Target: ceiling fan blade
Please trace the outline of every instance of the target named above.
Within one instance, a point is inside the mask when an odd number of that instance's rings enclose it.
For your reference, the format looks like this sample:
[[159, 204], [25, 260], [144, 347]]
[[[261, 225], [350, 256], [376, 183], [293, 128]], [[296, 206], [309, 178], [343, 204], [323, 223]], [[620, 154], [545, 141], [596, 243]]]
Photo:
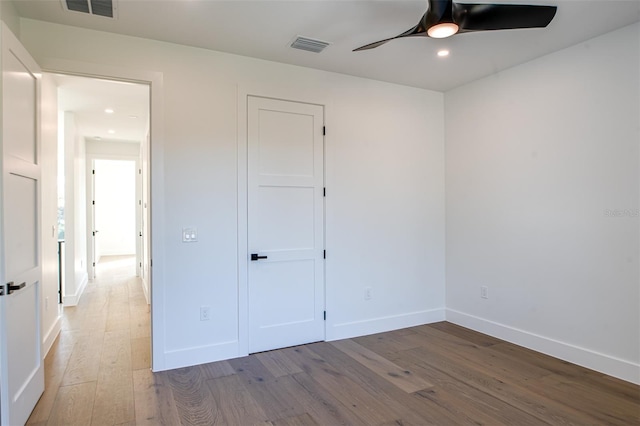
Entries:
[[354, 52], [359, 51], [372, 49], [380, 46], [386, 43], [391, 40], [398, 38], [399, 37], [394, 37], [382, 40], [362, 46], [353, 50]]
[[371, 49], [378, 47], [392, 40], [400, 38], [407, 37], [426, 35], [426, 29], [423, 24], [424, 16], [423, 17], [416, 26], [394, 37], [382, 40], [362, 46], [353, 50], [354, 52], [359, 51]]
[[525, 5], [485, 4], [471, 4], [453, 3], [453, 13], [454, 21], [459, 25], [461, 32], [513, 29], [526, 28], [542, 28], [547, 26], [556, 15], [557, 6]]

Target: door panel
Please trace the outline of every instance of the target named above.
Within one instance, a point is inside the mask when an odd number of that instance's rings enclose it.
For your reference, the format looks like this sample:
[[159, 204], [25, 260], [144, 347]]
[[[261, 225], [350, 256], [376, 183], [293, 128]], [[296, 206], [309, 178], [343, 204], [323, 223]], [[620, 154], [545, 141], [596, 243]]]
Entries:
[[260, 207], [260, 214], [256, 216], [256, 229], [260, 231], [255, 234], [256, 245], [262, 251], [269, 251], [299, 249], [313, 249], [315, 241], [314, 224], [314, 188], [285, 187], [273, 186], [262, 186], [256, 189], [257, 203]]
[[40, 70], [13, 34], [2, 24], [2, 77], [3, 81], [2, 102], [2, 160], [0, 217], [2, 217], [2, 232], [0, 236], [0, 245], [3, 258], [0, 264], [0, 284], [2, 288], [0, 299], [0, 424], [17, 425], [25, 423], [44, 389], [44, 379], [41, 349], [40, 324], [40, 285], [41, 281], [40, 248], [40, 172], [38, 142], [38, 103]]
[[34, 99], [36, 99], [36, 78], [16, 56], [16, 52], [9, 49], [2, 59], [3, 63], [3, 97], [11, 100], [10, 108], [5, 107], [3, 111], [3, 132], [5, 149], [13, 155], [29, 163], [36, 163], [36, 140], [35, 135], [36, 113]]
[[38, 262], [37, 253], [37, 180], [30, 178], [9, 173], [5, 186], [5, 197], [13, 202], [5, 207], [6, 222], [10, 225], [5, 228], [5, 242], [6, 252], [5, 256], [7, 276], [13, 277], [37, 267]]
[[323, 110], [322, 106], [254, 97], [248, 97], [248, 245], [250, 252], [267, 258], [250, 261], [248, 273], [249, 297], [249, 352], [255, 352], [324, 340], [324, 241]]
[[[314, 172], [314, 134], [310, 131], [313, 127], [313, 116], [280, 111], [261, 110], [259, 114], [259, 125], [261, 138], [259, 147], [260, 151], [258, 159], [261, 176], [301, 176], [312, 177]], [[282, 132], [285, 128], [288, 132]]]

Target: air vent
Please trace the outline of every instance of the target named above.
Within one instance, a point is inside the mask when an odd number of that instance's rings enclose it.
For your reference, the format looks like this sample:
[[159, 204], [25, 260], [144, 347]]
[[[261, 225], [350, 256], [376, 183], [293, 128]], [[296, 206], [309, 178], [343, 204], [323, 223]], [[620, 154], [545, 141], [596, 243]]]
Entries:
[[115, 17], [115, 6], [114, 4], [115, 0], [61, 0], [64, 8], [68, 11], [79, 12], [102, 17], [113, 18]]
[[290, 46], [291, 47], [297, 49], [303, 50], [316, 53], [319, 53], [325, 49], [330, 43], [318, 40], [308, 38], [299, 36], [297, 37]]

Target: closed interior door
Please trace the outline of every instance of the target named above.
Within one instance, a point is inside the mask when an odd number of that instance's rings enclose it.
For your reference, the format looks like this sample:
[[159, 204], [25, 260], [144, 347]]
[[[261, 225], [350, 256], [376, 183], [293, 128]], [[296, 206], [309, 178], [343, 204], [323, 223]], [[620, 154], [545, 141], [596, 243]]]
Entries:
[[41, 351], [40, 322], [40, 293], [41, 279], [40, 256], [40, 173], [38, 139], [38, 101], [39, 71], [35, 63], [13, 35], [3, 24], [2, 29], [2, 163], [0, 216], [3, 222], [0, 237], [2, 260], [0, 264], [0, 360], [0, 425], [15, 425], [24, 424], [44, 390], [44, 374]]
[[249, 313], [249, 349], [250, 353], [324, 340], [325, 335], [324, 318], [324, 165], [323, 106], [255, 97], [248, 98], [248, 229], [249, 267], [248, 271]]

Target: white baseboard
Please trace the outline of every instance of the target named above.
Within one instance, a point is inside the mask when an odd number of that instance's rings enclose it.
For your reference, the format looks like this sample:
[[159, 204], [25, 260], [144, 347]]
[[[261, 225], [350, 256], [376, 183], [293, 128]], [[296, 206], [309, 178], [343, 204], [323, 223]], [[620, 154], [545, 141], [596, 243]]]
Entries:
[[44, 359], [48, 353], [61, 330], [62, 318], [59, 314], [56, 319], [52, 325], [49, 329], [44, 335], [42, 343], [42, 358]]
[[63, 306], [75, 306], [78, 304], [81, 297], [85, 289], [88, 282], [88, 275], [85, 273], [83, 276], [79, 286], [75, 293], [71, 295], [67, 295], [63, 296]]
[[[330, 341], [372, 334], [421, 325], [445, 320], [445, 311], [443, 307], [435, 310], [422, 311], [399, 315], [376, 318], [368, 320], [337, 324], [327, 328], [326, 340]], [[216, 344], [169, 351], [164, 352], [163, 362], [154, 365], [154, 371], [167, 370], [235, 358], [247, 355], [246, 353], [241, 353], [238, 340]]]
[[147, 304], [150, 304], [150, 297], [148, 285], [148, 281], [146, 279], [142, 279], [140, 280], [142, 287], [143, 291]]
[[398, 315], [382, 317], [359, 321], [340, 323], [327, 326], [326, 335], [326, 340], [331, 341], [361, 336], [390, 331], [394, 330], [437, 322], [445, 320], [445, 308], [441, 308], [431, 310], [421, 311]]
[[154, 368], [154, 371], [158, 371], [167, 370], [202, 364], [235, 358], [239, 356], [239, 346], [238, 341], [231, 341], [211, 345], [201, 346], [171, 351], [166, 351], [164, 355], [164, 364], [158, 368]]
[[451, 309], [446, 309], [446, 320], [450, 322], [545, 354], [636, 384], [640, 384], [640, 365], [624, 360], [542, 336], [523, 330], [512, 327]]

